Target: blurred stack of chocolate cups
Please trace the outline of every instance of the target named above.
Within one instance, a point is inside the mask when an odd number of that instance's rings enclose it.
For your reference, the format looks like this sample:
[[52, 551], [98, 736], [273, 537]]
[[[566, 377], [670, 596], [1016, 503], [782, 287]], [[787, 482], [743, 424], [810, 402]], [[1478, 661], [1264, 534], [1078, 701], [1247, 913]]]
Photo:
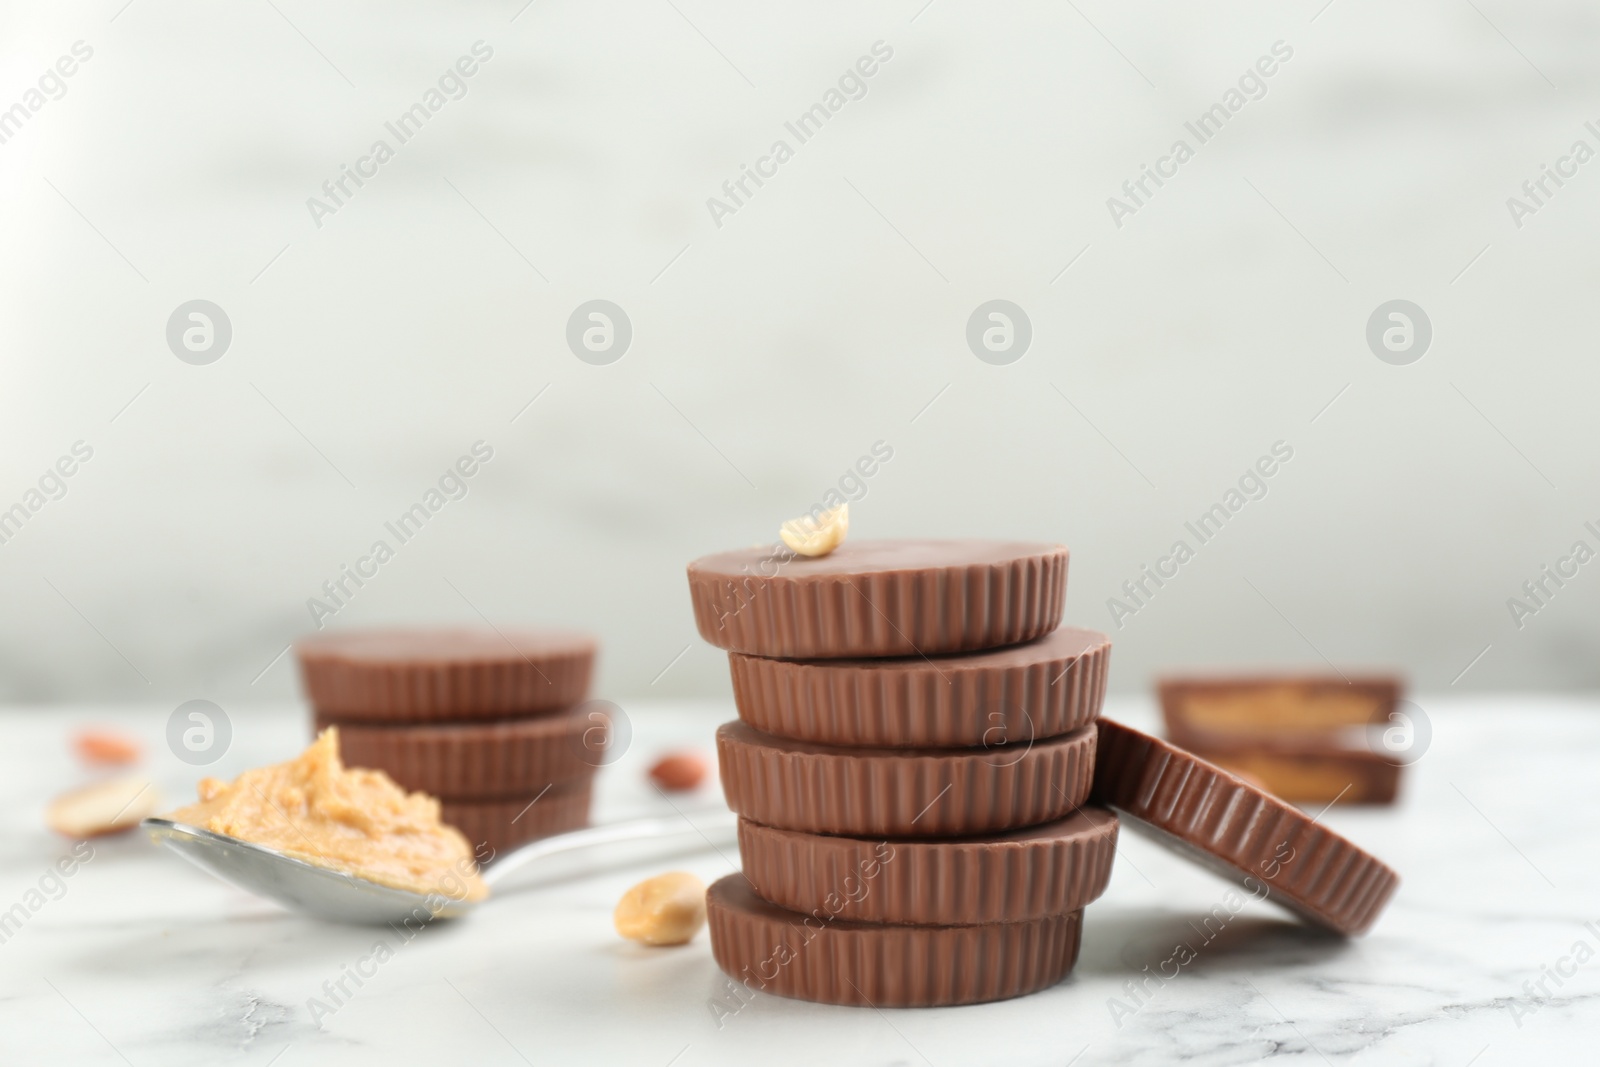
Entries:
[[445, 629], [332, 632], [296, 644], [303, 685], [313, 709], [315, 731], [337, 726], [345, 765], [381, 770], [406, 790], [427, 792], [441, 801], [443, 821], [463, 832], [482, 863], [524, 842], [587, 825], [595, 773], [604, 761], [612, 723], [599, 703], [585, 704], [598, 643], [586, 634], [559, 630], [489, 631]]
[[850, 542], [820, 559], [756, 550], [704, 557], [688, 569], [701, 636], [728, 651], [739, 720], [718, 729], [719, 768], [729, 805], [739, 814], [742, 871], [711, 886], [708, 907], [714, 956], [730, 978], [746, 987], [816, 1001], [884, 1006], [936, 1006], [997, 1000], [1043, 989], [1064, 977], [1076, 962], [1083, 908], [1105, 890], [1115, 852], [1118, 821], [1109, 810], [1087, 806], [1111, 644], [1103, 634], [1058, 625], [1064, 603], [1068, 553], [1060, 545], [985, 541]]

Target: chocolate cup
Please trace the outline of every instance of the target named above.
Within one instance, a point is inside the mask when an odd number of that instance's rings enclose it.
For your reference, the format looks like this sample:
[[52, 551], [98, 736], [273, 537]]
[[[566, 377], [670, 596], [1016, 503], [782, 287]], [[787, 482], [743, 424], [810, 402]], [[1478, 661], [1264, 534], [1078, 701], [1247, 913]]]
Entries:
[[889, 659], [781, 660], [731, 653], [729, 659], [735, 699], [741, 720], [768, 734], [830, 745], [897, 748], [974, 747], [1057, 736], [1087, 724], [1099, 714], [1106, 687], [1111, 644], [1105, 634], [1063, 626], [1030, 643], [971, 653]]
[[1118, 824], [1116, 816], [1106, 809], [1089, 806], [1058, 822], [1000, 834], [939, 840], [871, 839], [798, 833], [740, 820], [739, 838], [743, 872], [758, 896], [783, 908], [805, 914], [830, 914], [846, 920], [875, 923], [938, 925], [1025, 921], [1078, 911], [1105, 892], [1115, 854]]
[[687, 571], [697, 626], [702, 637], [716, 647], [752, 655], [789, 658], [917, 656], [997, 647], [1031, 640], [1055, 629], [1063, 611], [1069, 550], [1060, 544], [969, 540], [849, 541], [825, 557], [809, 558], [796, 555], [780, 545], [720, 553], [693, 561]]
[[557, 711], [581, 702], [587, 693], [597, 642], [587, 634], [556, 630], [494, 631], [445, 629], [332, 632], [307, 638], [295, 645], [307, 698], [318, 712], [338, 721], [402, 723], [510, 718]]
[[1308, 921], [1349, 937], [1368, 931], [1397, 888], [1399, 877], [1391, 868], [1280, 799], [1189, 752], [1111, 720], [1101, 719], [1092, 798], [1122, 814], [1125, 824], [1241, 886], [1248, 895], [1278, 903]]
[[932, 1007], [984, 1003], [1028, 994], [1054, 985], [1072, 970], [1080, 945], [1081, 911], [1019, 922], [937, 926], [877, 925], [787, 911], [758, 897], [737, 873], [713, 883], [706, 896], [712, 952], [720, 968], [732, 979], [724, 996], [711, 1000], [713, 1016], [736, 1014], [754, 990], [821, 1003], [883, 1007]]
[[1095, 758], [1096, 735], [1093, 726], [1029, 744], [965, 749], [857, 749], [823, 746], [760, 734], [742, 722], [729, 722], [717, 729], [719, 762], [726, 801], [734, 811], [762, 825], [805, 832], [860, 836], [939, 837], [992, 833], [1062, 819], [1087, 799]]
[[340, 756], [347, 766], [381, 770], [403, 788], [459, 800], [487, 800], [533, 796], [549, 785], [563, 785], [592, 777], [604, 754], [604, 743], [594, 743], [610, 721], [586, 704], [559, 713], [531, 718], [482, 723], [452, 723], [402, 726], [336, 722], [319, 713], [313, 722], [318, 733], [330, 725], [339, 727]]
[[480, 864], [488, 864], [500, 855], [530, 841], [588, 826], [593, 787], [591, 780], [551, 787], [540, 795], [495, 801], [441, 799], [441, 817], [443, 822], [458, 829], [471, 845]]

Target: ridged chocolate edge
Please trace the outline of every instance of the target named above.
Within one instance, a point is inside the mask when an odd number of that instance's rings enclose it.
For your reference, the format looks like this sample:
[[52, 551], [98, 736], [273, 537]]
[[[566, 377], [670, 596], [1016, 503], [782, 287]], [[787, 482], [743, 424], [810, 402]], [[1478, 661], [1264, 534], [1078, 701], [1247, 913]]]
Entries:
[[721, 725], [716, 736], [725, 799], [734, 811], [764, 825], [806, 832], [864, 836], [935, 837], [990, 833], [1057, 820], [1087, 799], [1095, 764], [1096, 731], [1092, 725], [1021, 749], [867, 750], [806, 746], [795, 752], [792, 742], [777, 742], [738, 722]]
[[747, 575], [734, 579], [689, 570], [689, 584], [697, 628], [707, 642], [726, 650], [767, 657], [816, 658], [908, 656], [967, 651], [1020, 643], [1050, 632], [1060, 621], [1064, 606], [1069, 553], [1063, 548], [1056, 552], [1024, 557], [1001, 564], [975, 564], [891, 572], [805, 577]]
[[824, 1003], [884, 1007], [937, 1007], [993, 1002], [1035, 992], [1056, 984], [1070, 972], [1076, 961], [1081, 937], [1081, 912], [1014, 923], [938, 926], [874, 925], [784, 911], [754, 895], [741, 875], [730, 875], [711, 885], [707, 897], [709, 931], [714, 959], [731, 980], [723, 998], [712, 1000], [712, 1011], [736, 1012], [754, 991]]
[[1160, 832], [1157, 837], [1235, 881], [1245, 878], [1245, 888], [1282, 904], [1308, 920], [1351, 937], [1367, 931], [1397, 889], [1398, 873], [1292, 806], [1191, 753], [1110, 720], [1101, 720], [1093, 799], [1130, 818]]
[[597, 723], [579, 708], [561, 713], [518, 720], [402, 726], [340, 722], [320, 713], [313, 718], [317, 733], [331, 725], [339, 726], [341, 756], [346, 765], [381, 770], [405, 789], [460, 800], [486, 800], [532, 796], [548, 785], [560, 786], [593, 776], [604, 749], [584, 747], [593, 739], [586, 736]]
[[390, 723], [511, 718], [551, 712], [580, 703], [587, 694], [594, 660], [594, 649], [498, 661], [450, 663], [361, 663], [306, 649], [296, 649], [307, 699], [318, 712], [339, 720]]
[[1070, 834], [1001, 842], [988, 837], [932, 841], [879, 840], [789, 832], [740, 819], [738, 830], [743, 872], [759, 897], [789, 910], [805, 913], [822, 911], [847, 920], [872, 923], [941, 925], [1023, 921], [1078, 911], [1105, 892], [1115, 855], [1118, 822], [1106, 809], [1089, 808]]
[[592, 780], [580, 784], [549, 788], [541, 796], [492, 801], [441, 799], [441, 820], [461, 832], [473, 848], [481, 864], [486, 864], [521, 844], [554, 834], [582, 828], [588, 824], [593, 789]]
[[848, 668], [823, 661], [801, 662], [729, 653], [734, 699], [740, 718], [761, 732], [824, 744], [877, 747], [947, 747], [980, 746], [1000, 738], [1013, 742], [1057, 736], [1085, 725], [1099, 715], [1107, 685], [1111, 644], [1109, 640], [1079, 656], [1059, 657], [1019, 666], [958, 671], [919, 658], [898, 670]]

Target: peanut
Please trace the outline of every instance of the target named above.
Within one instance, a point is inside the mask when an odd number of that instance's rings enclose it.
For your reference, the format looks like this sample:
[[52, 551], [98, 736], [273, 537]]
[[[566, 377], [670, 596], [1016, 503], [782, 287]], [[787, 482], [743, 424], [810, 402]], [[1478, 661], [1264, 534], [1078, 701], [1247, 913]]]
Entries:
[[798, 554], [809, 557], [825, 556], [842, 544], [848, 532], [848, 504], [844, 503], [815, 517], [809, 514], [786, 522], [780, 527], [779, 535], [784, 544]]
[[137, 763], [141, 755], [140, 745], [136, 741], [108, 731], [90, 729], [79, 732], [73, 739], [74, 748], [80, 758], [89, 764], [114, 765], [124, 765]]
[[160, 805], [160, 795], [148, 780], [136, 777], [103, 781], [59, 796], [46, 809], [46, 823], [53, 830], [71, 838], [85, 838], [124, 831], [138, 824], [143, 818], [155, 814]]
[[704, 779], [708, 770], [706, 761], [699, 753], [688, 751], [668, 753], [655, 762], [649, 770], [649, 777], [662, 791], [675, 792], [690, 791], [696, 789]]
[[688, 943], [706, 922], [706, 886], [693, 874], [679, 871], [662, 874], [638, 883], [626, 892], [614, 911], [614, 923], [618, 933], [628, 939], [655, 946], [679, 945]]

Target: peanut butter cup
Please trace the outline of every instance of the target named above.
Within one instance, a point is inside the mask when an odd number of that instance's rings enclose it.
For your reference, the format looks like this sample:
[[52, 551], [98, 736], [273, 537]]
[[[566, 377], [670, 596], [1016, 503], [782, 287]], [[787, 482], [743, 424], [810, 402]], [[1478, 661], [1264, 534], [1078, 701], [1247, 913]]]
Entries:
[[[339, 733], [341, 753], [347, 765], [382, 770], [404, 788], [456, 800], [483, 800], [532, 796], [548, 785], [563, 785], [591, 777], [602, 760], [610, 720], [588, 703], [558, 713], [503, 721], [401, 725], [341, 724]], [[319, 713], [314, 719], [319, 732], [333, 722]]]
[[717, 739], [722, 781], [729, 806], [741, 815], [765, 825], [808, 832], [868, 836], [931, 837], [991, 833], [1063, 818], [1086, 800], [1094, 767], [1096, 735], [1092, 725], [1055, 738], [984, 748], [924, 749], [837, 748], [775, 737], [757, 732], [740, 721], [719, 726]]
[[1118, 723], [1101, 718], [1093, 792], [1094, 802], [1114, 808], [1130, 828], [1143, 832], [1258, 896], [1273, 900], [1311, 922], [1352, 937], [1368, 930], [1398, 887], [1397, 872], [1295, 807], [1192, 753]]
[[402, 723], [507, 718], [550, 712], [575, 705], [587, 694], [597, 642], [585, 633], [555, 630], [482, 631], [461, 629], [330, 632], [307, 638], [296, 645], [305, 691], [316, 712], [341, 723], [366, 722]]
[[1055, 629], [1063, 611], [1069, 550], [1060, 544], [973, 540], [848, 541], [824, 557], [804, 557], [780, 545], [718, 553], [693, 561], [687, 571], [698, 631], [711, 644], [730, 651], [768, 657], [821, 658], [931, 655], [989, 648], [1031, 640]]
[[850, 921], [936, 925], [1023, 921], [1078, 911], [1101, 895], [1109, 880], [1117, 840], [1118, 818], [1106, 809], [1088, 806], [1057, 822], [991, 835], [939, 839], [865, 838], [797, 833], [740, 819], [739, 838], [743, 870], [756, 894], [781, 907], [801, 913], [824, 912]]
[[[1055, 984], [1072, 969], [1080, 946], [1081, 912], [1017, 922], [935, 926], [865, 924], [829, 916], [826, 912], [803, 914], [783, 909], [756, 896], [742, 876], [734, 873], [711, 885], [706, 899], [713, 955], [721, 969], [744, 989], [826, 1003], [880, 1007], [935, 1007], [989, 1002], [1027, 994]], [[749, 994], [735, 988], [723, 1002], [712, 1000], [713, 1015], [719, 1003], [728, 1014], [738, 1011]]]
[[1104, 633], [1064, 626], [1030, 642], [986, 651], [928, 657], [808, 660], [780, 660], [734, 653], [729, 656], [735, 699], [741, 719], [756, 729], [774, 735], [832, 745], [921, 748], [1018, 744], [1066, 733], [1095, 719], [1105, 694], [1111, 645]]
[[473, 849], [480, 863], [488, 863], [498, 856], [532, 840], [584, 827], [588, 821], [593, 788], [591, 779], [562, 786], [552, 786], [535, 796], [491, 801], [462, 801], [446, 799], [441, 801], [441, 820], [461, 832]]

